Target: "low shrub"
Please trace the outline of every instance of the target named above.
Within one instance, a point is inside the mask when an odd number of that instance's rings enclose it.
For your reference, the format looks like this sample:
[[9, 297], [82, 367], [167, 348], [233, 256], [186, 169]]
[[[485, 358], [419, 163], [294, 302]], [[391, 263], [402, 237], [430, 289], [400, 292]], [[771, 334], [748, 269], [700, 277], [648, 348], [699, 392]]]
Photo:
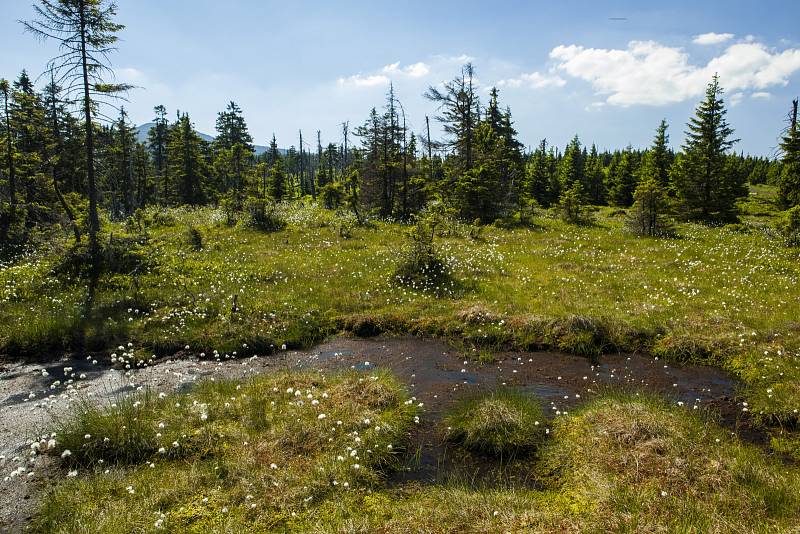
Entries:
[[193, 226], [189, 226], [186, 233], [187, 241], [190, 247], [195, 251], [199, 251], [203, 249], [203, 237], [201, 233], [197, 228]]
[[779, 225], [779, 229], [784, 238], [786, 246], [800, 247], [800, 206], [796, 206], [786, 211], [784, 215], [783, 219]]
[[674, 226], [670, 218], [671, 210], [671, 202], [665, 191], [655, 179], [648, 179], [637, 186], [633, 196], [634, 202], [626, 218], [626, 225], [630, 231], [640, 236], [655, 237], [669, 236], [674, 234]]
[[438, 291], [453, 281], [450, 267], [437, 251], [434, 242], [436, 223], [426, 218], [419, 218], [409, 233], [410, 243], [402, 253], [400, 260], [395, 271], [395, 278], [400, 284], [417, 289]]
[[587, 205], [586, 195], [580, 182], [575, 182], [571, 188], [563, 191], [556, 209], [559, 217], [565, 222], [572, 224], [588, 224], [592, 222], [591, 215]]
[[286, 227], [286, 223], [279, 209], [278, 203], [261, 198], [249, 197], [245, 204], [246, 219], [245, 222], [246, 225], [259, 230], [271, 232], [280, 230]]
[[344, 185], [340, 182], [332, 182], [324, 185], [320, 190], [320, 198], [324, 207], [327, 209], [337, 209], [343, 204], [345, 197]]
[[97, 257], [93, 258], [88, 242], [84, 241], [71, 245], [63, 254], [53, 268], [54, 275], [63, 276], [69, 279], [78, 279], [90, 275], [93, 271], [97, 274], [107, 273], [128, 275], [144, 272], [156, 264], [155, 258], [147, 249], [147, 240], [141, 237], [117, 236], [111, 235], [100, 241]]

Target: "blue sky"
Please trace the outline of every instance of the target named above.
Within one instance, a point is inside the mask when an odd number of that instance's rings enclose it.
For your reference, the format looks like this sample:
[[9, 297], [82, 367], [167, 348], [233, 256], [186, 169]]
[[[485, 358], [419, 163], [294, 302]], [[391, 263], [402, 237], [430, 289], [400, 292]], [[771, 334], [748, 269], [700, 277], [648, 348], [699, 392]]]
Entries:
[[[119, 0], [119, 22], [126, 24], [119, 52], [112, 57], [119, 78], [143, 87], [132, 92], [127, 107], [135, 123], [149, 122], [155, 104], [165, 104], [173, 117], [176, 110], [189, 112], [198, 129], [213, 134], [215, 115], [232, 99], [242, 107], [257, 144], [266, 144], [274, 131], [281, 146], [296, 144], [298, 128], [310, 139], [319, 128], [324, 141], [340, 141], [340, 123], [361, 124], [372, 106], [380, 106], [391, 79], [403, 103], [412, 127], [421, 133], [425, 115], [435, 115], [435, 108], [421, 96], [427, 86], [453, 77], [467, 58], [474, 63], [482, 92], [498, 84], [502, 103], [510, 105], [522, 142], [533, 146], [544, 136], [562, 147], [574, 134], [601, 147], [647, 146], [662, 116], [671, 124], [672, 145], [681, 144], [684, 127], [712, 73], [719, 70], [730, 108], [729, 119], [741, 140], [737, 148], [754, 154], [772, 154], [792, 97], [800, 95], [800, 2], [781, 0], [672, 1], [667, 2], [619, 1], [502, 2], [454, 1], [339, 1], [335, 2], [240, 0]], [[55, 44], [37, 42], [14, 21], [32, 16], [31, 1], [1, 0], [0, 47], [0, 76], [14, 78], [23, 67], [37, 75], [55, 52]]]

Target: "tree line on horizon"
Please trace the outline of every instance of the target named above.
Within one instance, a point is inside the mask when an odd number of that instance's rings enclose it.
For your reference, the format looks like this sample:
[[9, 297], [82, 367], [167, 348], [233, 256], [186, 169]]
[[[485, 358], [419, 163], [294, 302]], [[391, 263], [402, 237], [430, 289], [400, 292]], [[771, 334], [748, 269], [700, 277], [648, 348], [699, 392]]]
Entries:
[[[310, 199], [333, 209], [348, 205], [361, 217], [368, 214], [405, 222], [436, 200], [464, 220], [485, 223], [522, 216], [534, 207], [555, 207], [571, 222], [581, 222], [587, 204], [635, 208], [640, 234], [657, 235], [671, 206], [678, 207], [682, 218], [707, 222], [729, 222], [737, 220], [736, 200], [748, 194], [747, 184], [777, 184], [782, 209], [800, 205], [800, 135], [796, 128], [797, 102], [781, 144], [781, 159], [754, 157], [735, 152], [734, 130], [727, 121], [721, 81], [715, 75], [686, 127], [686, 141], [677, 152], [670, 147], [667, 121], [658, 124], [651, 147], [601, 150], [583, 143], [577, 135], [562, 149], [543, 140], [529, 152], [519, 140], [510, 109], [501, 105], [498, 89], [492, 88], [485, 104], [480, 99], [471, 63], [442, 87], [430, 87], [424, 95], [433, 105], [444, 136], [440, 139], [430, 138], [430, 117], [425, 116], [425, 132], [411, 132], [402, 103], [391, 84], [383, 106], [371, 108], [365, 121], [352, 130], [343, 122], [340, 143], [322, 144], [319, 130], [311, 140], [298, 131], [298, 142], [282, 154], [274, 134], [266, 152], [257, 155], [242, 109], [233, 101], [218, 114], [214, 141], [203, 140], [186, 112], [176, 112], [173, 121], [164, 105], [155, 107], [153, 125], [145, 142], [140, 142], [124, 108], [104, 105], [131, 87], [106, 83], [111, 66], [107, 59], [123, 27], [115, 22], [116, 6], [107, 0], [41, 0], [35, 6], [37, 18], [22, 24], [39, 38], [57, 41], [62, 51], [46, 68], [46, 84], [40, 90], [25, 70], [12, 82], [0, 80], [0, 238], [5, 244], [26, 242], [39, 230], [67, 220], [79, 242], [84, 233], [96, 247], [100, 209], [112, 219], [123, 220], [146, 206], [222, 205], [231, 210], [246, 210], [249, 202], [281, 202]], [[112, 118], [102, 115], [107, 108], [117, 110]]]

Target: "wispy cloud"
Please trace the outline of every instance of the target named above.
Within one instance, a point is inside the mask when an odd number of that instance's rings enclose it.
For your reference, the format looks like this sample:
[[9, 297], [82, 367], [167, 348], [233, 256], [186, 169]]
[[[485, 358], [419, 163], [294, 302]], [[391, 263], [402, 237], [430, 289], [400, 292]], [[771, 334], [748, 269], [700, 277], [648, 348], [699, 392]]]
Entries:
[[692, 42], [699, 45], [711, 45], [724, 43], [730, 40], [735, 36], [731, 33], [720, 33], [710, 32], [695, 36]]
[[535, 89], [541, 89], [555, 87], [562, 87], [566, 84], [565, 80], [555, 73], [551, 73], [543, 74], [537, 70], [531, 73], [523, 73], [518, 77], [499, 80], [496, 85], [499, 87], [508, 87], [513, 88], [525, 86]]
[[425, 62], [418, 62], [401, 68], [399, 61], [383, 67], [382, 72], [391, 75], [398, 75], [407, 76], [413, 78], [420, 78], [430, 74], [430, 68]]
[[368, 88], [388, 85], [390, 81], [389, 77], [380, 74], [368, 75], [357, 74], [346, 77], [340, 77], [337, 81], [338, 85], [342, 87]]
[[361, 88], [368, 88], [384, 86], [388, 85], [392, 80], [405, 79], [421, 79], [427, 77], [431, 72], [431, 66], [423, 62], [418, 62], [403, 66], [398, 61], [384, 66], [376, 72], [365, 74], [357, 74], [338, 78], [337, 83], [340, 87]]

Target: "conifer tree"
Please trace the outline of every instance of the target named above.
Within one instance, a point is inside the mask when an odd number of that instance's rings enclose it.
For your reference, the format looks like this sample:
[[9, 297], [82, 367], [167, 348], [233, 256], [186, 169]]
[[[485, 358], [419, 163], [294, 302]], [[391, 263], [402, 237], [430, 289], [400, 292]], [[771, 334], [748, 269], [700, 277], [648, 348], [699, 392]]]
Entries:
[[669, 170], [672, 163], [672, 154], [669, 148], [669, 143], [668, 124], [663, 118], [656, 131], [656, 134], [650, 152], [652, 155], [651, 161], [652, 167], [655, 172], [655, 177], [661, 187], [667, 190], [670, 188], [669, 178], [670, 178]]
[[85, 133], [86, 172], [89, 203], [89, 246], [94, 259], [99, 251], [98, 234], [100, 227], [96, 179], [94, 130], [98, 105], [117, 95], [130, 89], [131, 85], [107, 83], [104, 76], [111, 72], [108, 55], [116, 50], [117, 34], [125, 27], [113, 21], [118, 6], [111, 0], [39, 0], [34, 9], [38, 18], [29, 22], [23, 22], [25, 29], [40, 39], [52, 39], [58, 43], [62, 52], [49, 63], [49, 70], [56, 73], [56, 82], [64, 86], [69, 101], [73, 95], [79, 97], [82, 104]]
[[155, 183], [152, 179], [152, 175], [150, 171], [150, 164], [147, 146], [143, 143], [135, 142], [132, 158], [132, 171], [131, 171], [135, 189], [134, 198], [134, 204], [139, 207], [147, 206], [154, 199], [155, 193]]
[[400, 156], [399, 131], [395, 107], [396, 102], [391, 88], [387, 96], [386, 111], [382, 116], [373, 108], [367, 121], [356, 130], [356, 135], [362, 138], [363, 159], [361, 165], [359, 185], [360, 189], [359, 200], [367, 210], [378, 210], [382, 216], [389, 217], [394, 214], [395, 204], [396, 175], [401, 162]]
[[217, 136], [214, 141], [215, 155], [215, 167], [218, 173], [225, 177], [224, 186], [225, 190], [233, 189], [240, 200], [246, 187], [245, 179], [254, 157], [253, 139], [249, 132], [241, 110], [235, 102], [230, 101], [225, 111], [219, 113], [217, 118], [216, 125]]
[[273, 133], [272, 139], [271, 139], [268, 152], [267, 153], [267, 162], [270, 167], [274, 165], [280, 158], [280, 154], [277, 143], [275, 134]]
[[562, 157], [556, 146], [551, 145], [546, 158], [548, 181], [548, 195], [551, 204], [558, 203], [563, 189], [559, 177], [559, 168]]
[[508, 184], [504, 183], [504, 179], [513, 165], [504, 139], [486, 122], [482, 122], [474, 131], [475, 167], [461, 174], [456, 181], [454, 191], [455, 206], [463, 219], [471, 221], [477, 219], [484, 223], [490, 223], [502, 215], [507, 203]]
[[670, 212], [669, 200], [665, 192], [655, 175], [642, 182], [638, 185], [633, 196], [634, 202], [627, 219], [627, 226], [636, 234], [649, 237], [664, 236], [672, 233], [673, 228], [668, 216]]
[[204, 199], [203, 183], [206, 176], [206, 164], [203, 154], [202, 140], [194, 129], [188, 114], [181, 114], [176, 124], [171, 128], [168, 143], [169, 159], [168, 163], [170, 176], [174, 179], [176, 187], [177, 202], [187, 204], [200, 204]]
[[582, 185], [579, 181], [575, 181], [569, 188], [564, 190], [559, 200], [558, 209], [559, 216], [566, 222], [573, 224], [582, 224], [589, 221], [588, 214], [586, 207], [586, 196]]
[[550, 195], [549, 184], [550, 181], [547, 148], [547, 140], [543, 139], [532, 155], [526, 166], [526, 173], [524, 189], [525, 193], [524, 199], [530, 201], [532, 200], [541, 205], [546, 207], [550, 206], [553, 201]]
[[736, 218], [736, 199], [746, 195], [745, 178], [740, 172], [733, 172], [729, 165], [732, 161], [727, 158], [728, 151], [738, 140], [730, 138], [734, 132], [725, 118], [727, 111], [722, 97], [723, 91], [719, 82], [719, 78], [716, 74], [708, 85], [704, 99], [697, 108], [695, 116], [687, 123], [686, 141], [683, 147], [684, 157], [680, 159], [680, 165], [674, 174], [676, 181], [675, 186], [684, 208], [689, 217], [706, 221], [728, 221]]
[[159, 105], [154, 108], [155, 117], [153, 121], [154, 125], [148, 133], [148, 138], [147, 145], [151, 155], [155, 172], [156, 188], [160, 183], [161, 189], [160, 197], [162, 202], [166, 202], [170, 196], [168, 175], [167, 170], [167, 147], [169, 130], [169, 126], [166, 109], [163, 105]]
[[636, 168], [632, 149], [629, 147], [620, 154], [616, 154], [609, 168], [610, 197], [614, 204], [621, 207], [629, 207], [633, 202], [633, 194], [636, 188], [637, 181], [636, 176]]
[[77, 243], [81, 242], [81, 231], [74, 211], [62, 193], [62, 188], [66, 185], [74, 192], [79, 181], [80, 167], [76, 157], [80, 155], [80, 144], [75, 142], [78, 137], [75, 119], [67, 112], [66, 105], [61, 96], [62, 89], [55, 81], [55, 73], [51, 69], [50, 80], [44, 90], [43, 104], [45, 109], [45, 120], [48, 130], [48, 144], [45, 150], [45, 164], [49, 172], [53, 190], [64, 212], [69, 220]]
[[282, 159], [279, 156], [272, 165], [269, 171], [270, 187], [270, 194], [275, 202], [281, 202], [287, 197], [286, 184], [286, 177], [284, 172]]
[[136, 142], [135, 129], [129, 125], [127, 113], [122, 106], [118, 120], [113, 126], [113, 143], [110, 150], [112, 161], [109, 167], [111, 172], [110, 180], [114, 186], [114, 190], [118, 193], [114, 197], [118, 202], [123, 216], [128, 216], [132, 214], [135, 207], [135, 196], [133, 158]]
[[5, 163], [8, 186], [9, 204], [8, 215], [3, 214], [4, 221], [3, 221], [0, 229], [4, 241], [8, 239], [9, 229], [16, 224], [17, 216], [16, 173], [15, 150], [14, 141], [15, 133], [12, 126], [10, 110], [10, 85], [8, 81], [4, 79], [0, 79], [0, 94], [3, 98], [5, 155]]
[[565, 151], [559, 166], [559, 180], [561, 184], [561, 189], [564, 190], [571, 188], [574, 183], [578, 182], [585, 187], [584, 178], [584, 168], [581, 144], [577, 134], [570, 142]]
[[503, 115], [499, 109], [498, 96], [498, 91], [496, 87], [493, 87], [490, 91], [490, 97], [489, 104], [486, 111], [486, 121], [494, 131], [499, 132], [501, 131], [503, 124]]
[[602, 161], [599, 155], [595, 144], [592, 144], [591, 149], [584, 163], [584, 180], [587, 185], [587, 194], [590, 201], [594, 204], [600, 205], [605, 203], [606, 199], [605, 174], [604, 174]]
[[800, 130], [797, 124], [798, 100], [794, 99], [792, 103], [792, 110], [790, 116], [790, 124], [781, 141], [782, 163], [782, 168], [779, 180], [779, 201], [785, 209], [800, 205]]
[[449, 138], [437, 145], [446, 148], [451, 148], [455, 150], [457, 172], [463, 172], [473, 167], [474, 155], [473, 147], [474, 143], [474, 131], [479, 121], [479, 100], [474, 82], [474, 69], [471, 63], [467, 63], [462, 69], [461, 75], [444, 84], [444, 89], [430, 86], [424, 96], [436, 104], [441, 113], [435, 118], [443, 125], [443, 129]]
[[17, 181], [22, 190], [25, 209], [24, 217], [26, 228], [31, 228], [35, 223], [49, 219], [47, 206], [44, 198], [49, 190], [45, 177], [47, 150], [51, 142], [50, 131], [43, 102], [40, 96], [35, 90], [27, 72], [23, 70], [18, 79], [13, 85], [12, 100], [10, 111], [15, 129], [16, 166]]

